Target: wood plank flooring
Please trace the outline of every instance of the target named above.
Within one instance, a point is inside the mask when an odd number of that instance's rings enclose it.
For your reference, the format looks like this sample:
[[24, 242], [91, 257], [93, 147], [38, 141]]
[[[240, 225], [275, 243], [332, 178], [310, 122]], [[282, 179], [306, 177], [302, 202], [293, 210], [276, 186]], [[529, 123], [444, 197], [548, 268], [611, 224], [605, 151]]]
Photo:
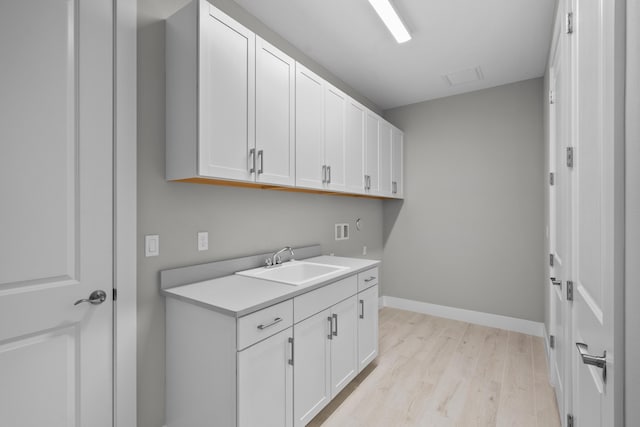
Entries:
[[390, 308], [380, 310], [379, 337], [380, 355], [321, 412], [311, 422], [309, 426], [337, 427], [482, 426], [513, 426], [560, 427], [560, 422], [553, 389], [549, 384], [543, 338]]

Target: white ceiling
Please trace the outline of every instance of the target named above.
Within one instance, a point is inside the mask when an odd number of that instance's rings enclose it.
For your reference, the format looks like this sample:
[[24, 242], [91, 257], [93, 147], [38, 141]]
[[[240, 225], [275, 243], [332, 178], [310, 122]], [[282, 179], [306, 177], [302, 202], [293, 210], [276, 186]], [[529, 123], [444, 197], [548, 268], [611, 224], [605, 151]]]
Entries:
[[[543, 76], [551, 37], [555, 0], [391, 0], [414, 38], [405, 44], [397, 44], [367, 0], [234, 0], [246, 10], [364, 96], [383, 109]], [[476, 68], [480, 67], [483, 80], [451, 86], [444, 75]], [[474, 74], [470, 72], [455, 75]]]

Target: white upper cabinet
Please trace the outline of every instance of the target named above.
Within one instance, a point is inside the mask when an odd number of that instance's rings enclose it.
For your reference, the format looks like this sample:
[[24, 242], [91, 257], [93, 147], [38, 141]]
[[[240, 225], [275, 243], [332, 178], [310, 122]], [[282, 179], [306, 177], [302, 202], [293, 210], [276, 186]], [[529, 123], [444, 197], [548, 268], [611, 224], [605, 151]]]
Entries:
[[250, 160], [255, 159], [255, 176], [257, 182], [293, 186], [295, 182], [295, 123], [294, 108], [295, 86], [295, 61], [261, 38], [256, 35], [256, 73], [255, 98], [256, 102], [255, 151], [251, 153]]
[[323, 121], [324, 99], [324, 83], [322, 79], [298, 63], [296, 67], [296, 101], [295, 105], [296, 117], [296, 186], [310, 188], [322, 189], [325, 181], [326, 169], [324, 165], [324, 125]]
[[379, 125], [380, 119], [375, 113], [368, 111], [366, 116], [365, 137], [365, 192], [368, 194], [377, 195], [379, 191]]
[[387, 197], [391, 197], [392, 193], [392, 175], [391, 171], [392, 155], [392, 126], [387, 122], [383, 120], [379, 120], [379, 137], [378, 141], [379, 153], [379, 171], [379, 184], [378, 195]]
[[365, 126], [366, 109], [361, 105], [352, 99], [348, 99], [346, 109], [346, 175], [346, 191], [353, 193], [363, 193], [365, 186], [364, 168]]
[[403, 151], [404, 135], [402, 131], [394, 127], [392, 131], [391, 169], [392, 177], [392, 196], [395, 198], [403, 198]]
[[309, 188], [342, 191], [346, 190], [346, 165], [345, 158], [346, 152], [345, 129], [347, 97], [346, 95], [300, 64], [296, 65], [296, 186]]
[[254, 133], [255, 117], [255, 34], [204, 1], [201, 5], [200, 28], [199, 100], [199, 162], [198, 174], [202, 176], [240, 180], [250, 180], [252, 176], [248, 163], [250, 151], [255, 147]]
[[204, 0], [194, 0], [166, 20], [166, 180], [218, 183], [222, 181], [235, 181], [255, 186], [268, 185], [368, 195], [379, 197], [402, 197], [402, 136], [387, 122], [245, 27]]
[[345, 169], [346, 143], [345, 137], [347, 96], [337, 89], [326, 83], [325, 84], [324, 113], [324, 151], [325, 153], [324, 164], [326, 168], [325, 187], [335, 191], [344, 191], [346, 188], [346, 173]]

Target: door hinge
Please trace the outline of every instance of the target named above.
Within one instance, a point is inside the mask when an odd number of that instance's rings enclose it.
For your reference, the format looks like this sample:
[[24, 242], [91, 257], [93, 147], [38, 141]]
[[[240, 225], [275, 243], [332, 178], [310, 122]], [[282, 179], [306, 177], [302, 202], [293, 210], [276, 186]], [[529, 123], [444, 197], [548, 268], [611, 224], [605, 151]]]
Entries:
[[117, 290], [118, 289], [114, 288], [112, 290], [112, 297], [113, 301], [116, 301], [117, 299]]
[[555, 182], [555, 177], [553, 172], [552, 171], [549, 175], [549, 182], [551, 186], [553, 186]]
[[574, 148], [572, 147], [567, 147], [566, 150], [566, 166], [572, 168], [574, 165]]
[[555, 348], [555, 337], [554, 335], [550, 335], [549, 338], [549, 346], [551, 349]]
[[573, 14], [574, 13], [570, 12], [566, 14], [565, 19], [565, 33], [568, 34], [572, 34], [573, 32]]
[[554, 94], [552, 90], [549, 90], [549, 104], [554, 104]]
[[550, 266], [554, 266], [554, 256], [553, 254], [549, 254], [549, 262]]
[[572, 414], [567, 414], [567, 427], [575, 427], [574, 420], [574, 418]]
[[573, 291], [573, 282], [568, 280], [569, 281], [566, 281], [567, 296], [567, 300], [569, 301], [573, 301], [574, 298], [573, 297], [574, 292]]

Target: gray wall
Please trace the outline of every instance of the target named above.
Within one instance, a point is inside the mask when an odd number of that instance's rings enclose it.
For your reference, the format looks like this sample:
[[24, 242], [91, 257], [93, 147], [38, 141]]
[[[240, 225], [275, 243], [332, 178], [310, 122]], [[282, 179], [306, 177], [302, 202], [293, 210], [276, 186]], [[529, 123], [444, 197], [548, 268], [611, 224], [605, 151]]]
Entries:
[[384, 248], [382, 280], [382, 294], [391, 296], [537, 321], [543, 321], [544, 268], [541, 262], [544, 233], [543, 185], [544, 181], [543, 79], [536, 79], [393, 109], [385, 112], [386, 118], [405, 131], [405, 201], [384, 203]]
[[[138, 427], [161, 427], [164, 423], [165, 339], [164, 300], [159, 294], [159, 270], [268, 251], [287, 245], [321, 244], [324, 252], [348, 256], [361, 256], [363, 244], [368, 246], [367, 258], [380, 259], [382, 255], [382, 202], [378, 200], [270, 191], [169, 182], [164, 181], [164, 156], [165, 144], [164, 121], [164, 19], [187, 3], [182, 0], [139, 0], [138, 73]], [[361, 101], [374, 108], [371, 103], [349, 90], [346, 86], [245, 13], [232, 0], [213, 2], [263, 37]], [[160, 234], [160, 256], [148, 259], [143, 256], [143, 241], [146, 234]], [[352, 235], [350, 241], [333, 241], [333, 223], [351, 223]], [[209, 251], [198, 252], [196, 248], [197, 231], [209, 231]], [[354, 223], [357, 217], [363, 218], [363, 230], [357, 233]]]

